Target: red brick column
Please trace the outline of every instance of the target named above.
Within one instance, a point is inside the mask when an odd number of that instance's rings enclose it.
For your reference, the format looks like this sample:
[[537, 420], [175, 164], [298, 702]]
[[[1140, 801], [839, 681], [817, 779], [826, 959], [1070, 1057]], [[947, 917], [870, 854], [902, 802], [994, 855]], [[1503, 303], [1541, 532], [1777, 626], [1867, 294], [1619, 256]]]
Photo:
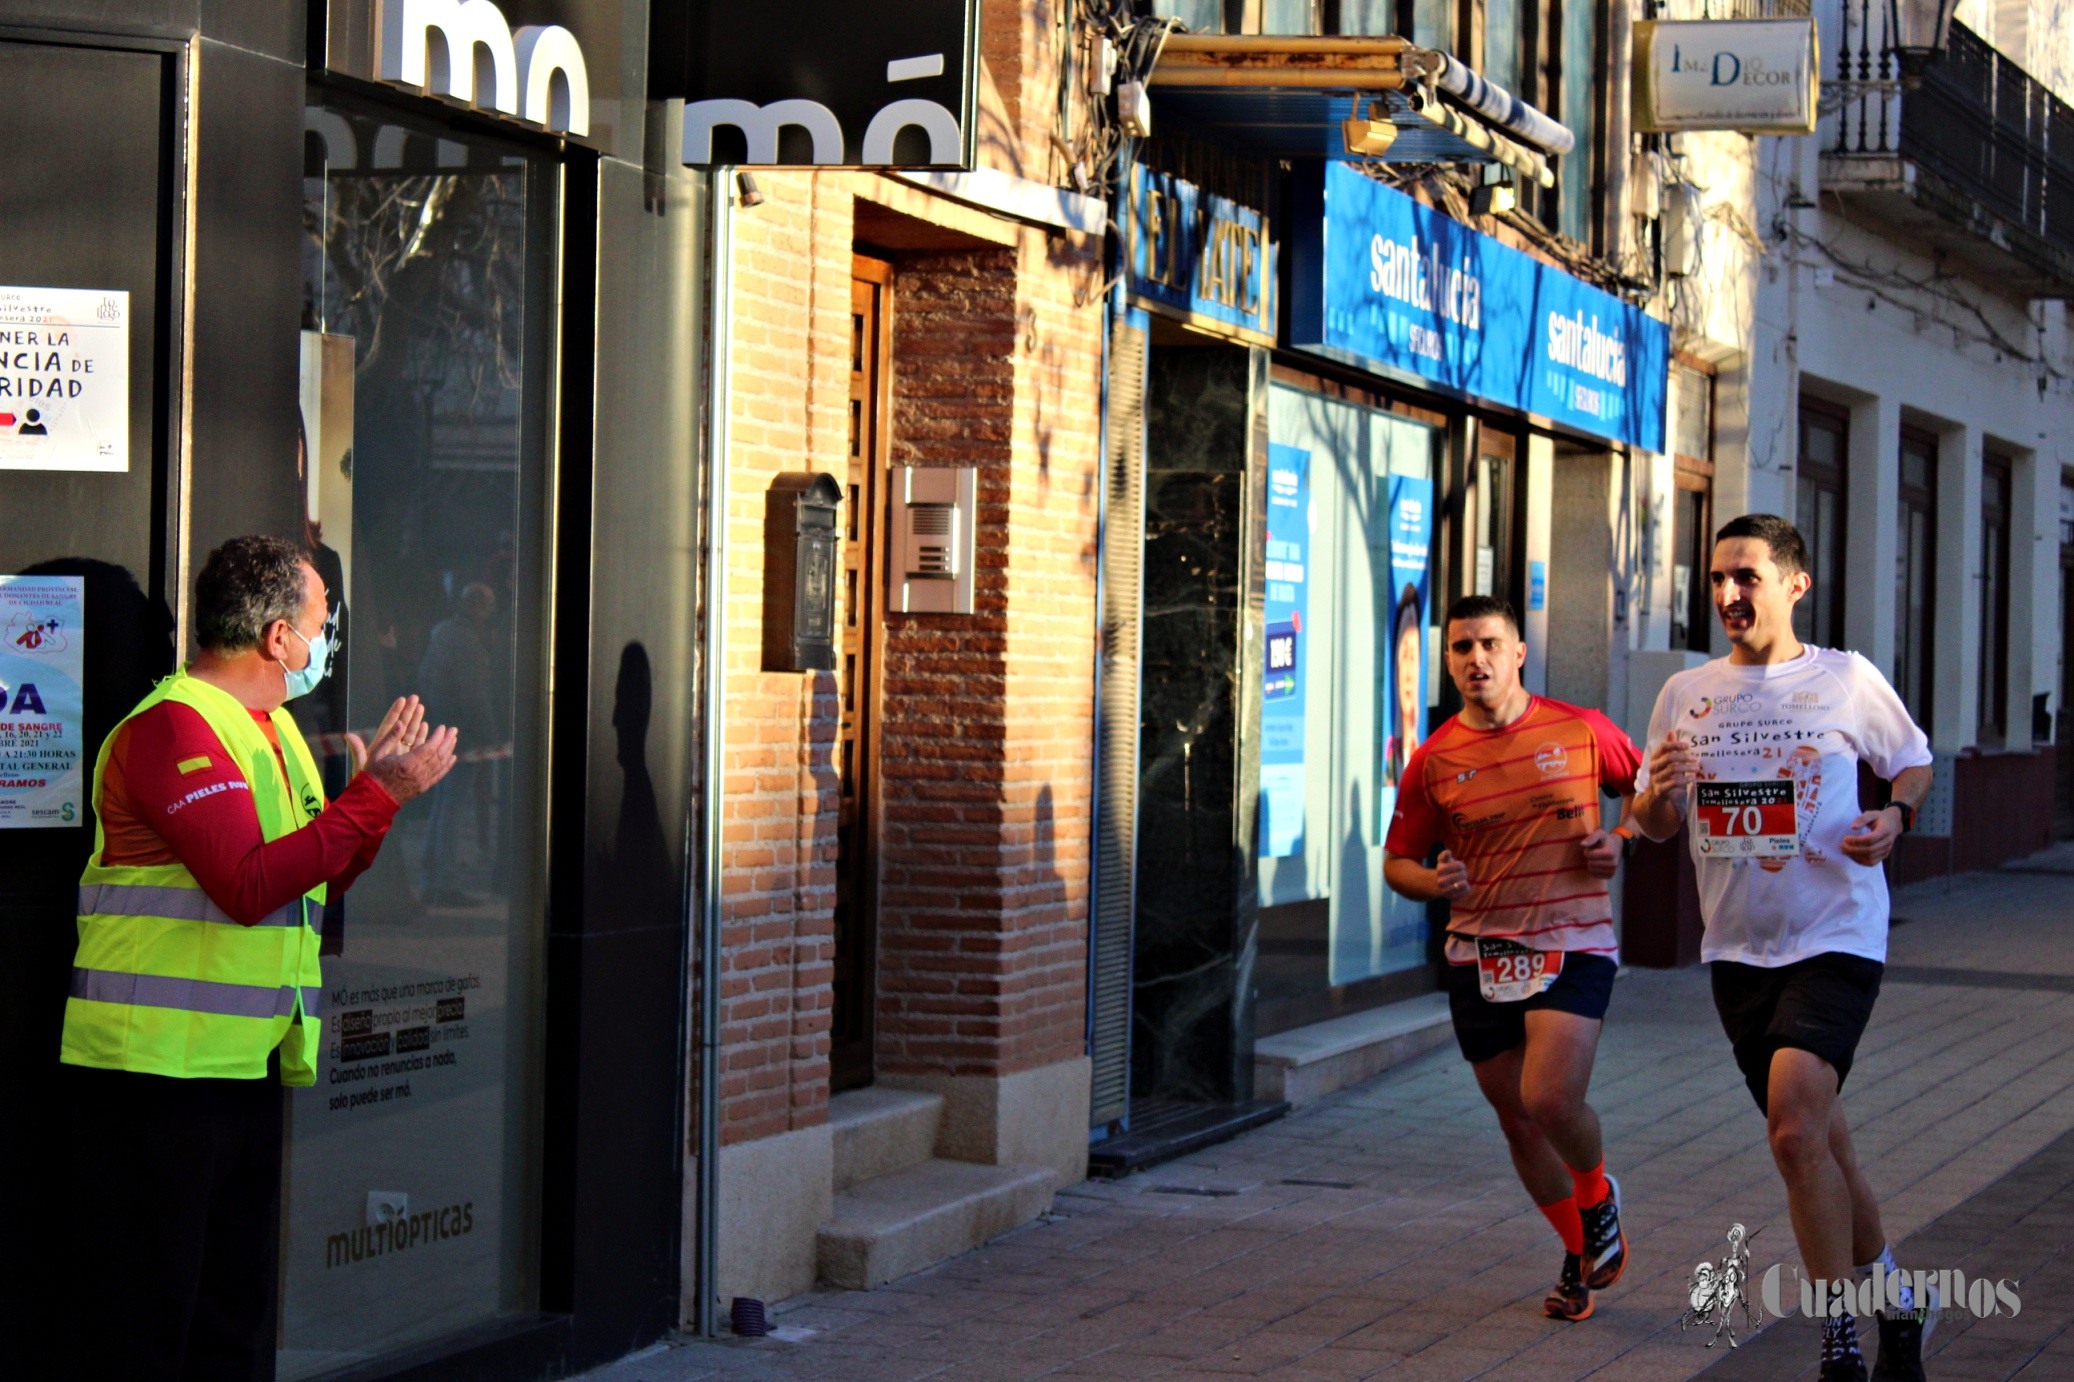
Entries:
[[835, 777], [831, 759], [838, 710], [832, 675], [761, 672], [764, 493], [776, 474], [810, 467], [840, 474], [846, 435], [851, 197], [809, 174], [759, 174], [765, 202], [737, 213], [728, 508], [728, 693], [723, 821], [722, 1140], [730, 1145], [816, 1125], [826, 1120], [833, 942]]
[[1083, 1054], [1094, 609], [1095, 476], [1099, 431], [1099, 309], [1073, 306], [1075, 247], [1029, 230], [1019, 248], [934, 255], [901, 264], [895, 298], [893, 447], [896, 464], [977, 466], [980, 470], [974, 615], [889, 615], [883, 703], [878, 1065], [885, 1075], [1003, 1075]]

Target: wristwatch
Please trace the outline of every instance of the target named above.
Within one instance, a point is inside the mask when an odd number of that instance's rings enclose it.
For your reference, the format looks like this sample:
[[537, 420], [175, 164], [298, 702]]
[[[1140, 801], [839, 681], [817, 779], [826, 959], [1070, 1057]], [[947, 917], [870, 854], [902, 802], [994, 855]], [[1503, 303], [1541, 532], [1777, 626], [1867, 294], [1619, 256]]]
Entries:
[[1915, 808], [1903, 801], [1892, 801], [1887, 805], [1901, 812], [1901, 833], [1905, 834], [1910, 832], [1914, 829], [1916, 814]]

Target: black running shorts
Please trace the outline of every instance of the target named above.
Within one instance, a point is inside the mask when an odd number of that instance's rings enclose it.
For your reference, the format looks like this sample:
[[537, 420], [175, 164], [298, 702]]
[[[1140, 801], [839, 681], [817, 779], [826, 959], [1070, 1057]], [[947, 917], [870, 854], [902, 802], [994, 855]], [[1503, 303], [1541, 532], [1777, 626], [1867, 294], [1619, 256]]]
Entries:
[[1839, 1090], [1850, 1072], [1856, 1049], [1872, 1013], [1885, 966], [1878, 961], [1840, 953], [1824, 953], [1784, 966], [1768, 968], [1727, 961], [1712, 961], [1712, 989], [1717, 1010], [1740, 1069], [1760, 1111], [1767, 1111], [1768, 1076], [1774, 1053], [1784, 1046], [1806, 1050], [1824, 1059], [1836, 1070]]
[[1476, 964], [1445, 966], [1454, 1029], [1463, 1058], [1474, 1065], [1519, 1047], [1525, 1040], [1525, 1013], [1546, 1008], [1597, 1020], [1604, 1018], [1618, 966], [1612, 957], [1567, 951], [1560, 974], [1549, 988], [1530, 998], [1509, 1002], [1490, 1002], [1481, 995]]

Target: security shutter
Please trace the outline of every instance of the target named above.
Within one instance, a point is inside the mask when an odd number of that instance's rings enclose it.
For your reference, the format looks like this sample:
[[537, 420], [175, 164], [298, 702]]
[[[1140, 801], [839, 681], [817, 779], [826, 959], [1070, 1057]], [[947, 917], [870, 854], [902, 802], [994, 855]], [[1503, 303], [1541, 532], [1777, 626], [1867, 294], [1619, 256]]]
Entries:
[[1141, 588], [1145, 450], [1145, 384], [1149, 333], [1141, 313], [1119, 315], [1112, 333], [1101, 542], [1102, 631], [1096, 717], [1098, 784], [1090, 971], [1091, 1126], [1100, 1127], [1126, 1116], [1129, 1100], [1133, 926], [1139, 756]]

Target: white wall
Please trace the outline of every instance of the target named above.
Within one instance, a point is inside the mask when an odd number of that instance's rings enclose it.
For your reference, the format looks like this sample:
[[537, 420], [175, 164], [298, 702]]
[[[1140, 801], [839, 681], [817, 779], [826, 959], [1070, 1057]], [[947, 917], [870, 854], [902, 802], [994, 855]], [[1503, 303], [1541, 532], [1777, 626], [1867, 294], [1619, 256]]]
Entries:
[[[1652, 155], [1636, 141], [1627, 185], [1638, 257], [1651, 218], [1660, 220], [1669, 275], [1654, 308], [1671, 323], [1675, 349], [1716, 366], [1714, 521], [1757, 510], [1794, 515], [1798, 404], [1804, 390], [1852, 411], [1845, 623], [1848, 640], [1891, 675], [1894, 657], [1899, 433], [1904, 424], [1934, 431], [1941, 438], [1934, 720], [1940, 749], [1957, 750], [1977, 739], [1981, 451], [1988, 443], [2019, 457], [2011, 535], [2009, 724], [2012, 747], [2028, 744], [2033, 693], [2055, 692], [2060, 643], [2057, 502], [2063, 469], [2074, 465], [2074, 341], [2063, 305], [2013, 302], [1974, 282], [1949, 278], [1924, 254], [1845, 221], [1820, 194], [1820, 136], [1782, 138], [1713, 133], [1665, 137]], [[1630, 480], [1634, 539], [1614, 555], [1635, 602], [1626, 628], [1613, 628], [1609, 682], [1626, 649], [1659, 650], [1668, 628], [1668, 462], [1639, 456]], [[2061, 96], [2074, 103], [2074, 0], [1964, 0], [1957, 17]], [[1818, 0], [1826, 78], [1834, 74], [1839, 3]], [[1703, 0], [1670, 0], [1667, 17], [1703, 18]]]
[[[2029, 744], [2032, 693], [2051, 690], [2057, 662], [2057, 488], [2062, 467], [2074, 462], [2074, 368], [2067, 359], [2063, 313], [2000, 297], [1979, 283], [1944, 275], [1930, 258], [1845, 220], [1819, 199], [1818, 137], [1754, 140], [1758, 218], [1773, 231], [1758, 273], [1744, 490], [1747, 506], [1792, 514], [1795, 421], [1803, 392], [1850, 408], [1847, 639], [1891, 675], [1893, 659], [1899, 432], [1905, 423], [1941, 437], [1934, 723], [1939, 748], [1956, 751], [1977, 740], [1981, 457], [1986, 444], [2019, 458], [2011, 536], [2009, 704], [2005, 713], [2012, 748]], [[1724, 517], [1735, 512], [1733, 479], [1717, 477], [1717, 502]]]

